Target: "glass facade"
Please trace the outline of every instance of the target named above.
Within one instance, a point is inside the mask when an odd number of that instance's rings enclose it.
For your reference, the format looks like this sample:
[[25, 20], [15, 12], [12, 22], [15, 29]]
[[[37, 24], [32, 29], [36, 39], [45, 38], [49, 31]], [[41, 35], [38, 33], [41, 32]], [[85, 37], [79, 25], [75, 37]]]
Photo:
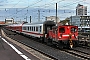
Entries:
[[71, 15], [70, 20], [71, 25], [74, 25], [79, 27], [79, 29], [81, 29], [82, 31], [82, 29], [86, 31], [89, 27], [90, 29], [90, 16], [72, 16]]
[[80, 22], [81, 24], [80, 20], [80, 16], [71, 16], [70, 19], [71, 25], [80, 26]]

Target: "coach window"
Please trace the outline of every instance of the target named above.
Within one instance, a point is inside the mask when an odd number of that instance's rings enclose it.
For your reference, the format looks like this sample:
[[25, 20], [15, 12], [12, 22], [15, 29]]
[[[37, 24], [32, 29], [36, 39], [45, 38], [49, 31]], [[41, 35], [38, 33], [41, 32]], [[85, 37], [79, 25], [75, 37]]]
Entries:
[[22, 29], [24, 30], [24, 26]]
[[28, 30], [28, 27], [26, 27], [26, 30]]
[[26, 27], [23, 27], [23, 30], [26, 30]]
[[31, 28], [30, 26], [30, 30], [31, 32]]
[[63, 27], [61, 28], [59, 28], [59, 32], [61, 33], [65, 33], [65, 28]]
[[26, 31], [26, 26], [25, 29]]
[[24, 31], [26, 29], [24, 26]]
[[24, 30], [24, 26], [22, 29]]
[[26, 27], [24, 27], [24, 30], [26, 30]]
[[32, 27], [32, 32], [33, 30], [33, 25]]
[[41, 25], [40, 27], [40, 33], [41, 31]]
[[36, 28], [36, 31], [38, 31], [38, 25]]
[[29, 32], [29, 28], [28, 26], [28, 30]]
[[26, 29], [27, 31], [27, 26]]
[[31, 32], [32, 30], [32, 25], [31, 27]]
[[24, 30], [24, 27], [21, 29]]
[[35, 30], [35, 25], [34, 27], [34, 32]]

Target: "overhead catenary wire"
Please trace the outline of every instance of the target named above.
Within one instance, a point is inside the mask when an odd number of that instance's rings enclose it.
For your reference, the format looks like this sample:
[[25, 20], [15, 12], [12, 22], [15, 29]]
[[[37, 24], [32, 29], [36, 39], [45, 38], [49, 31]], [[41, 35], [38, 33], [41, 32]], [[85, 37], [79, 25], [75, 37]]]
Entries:
[[[16, 13], [12, 14], [9, 15], [9, 17], [16, 15], [20, 12], [21, 12], [26, 9], [27, 9], [27, 13], [29, 11], [28, 10], [27, 8], [34, 7], [38, 7], [39, 8], [43, 7], [47, 8], [50, 7], [56, 3], [59, 3], [63, 1], [64, 2], [66, 0], [59, 0], [57, 1], [54, 0], [50, 1], [52, 3], [47, 3], [46, 5], [46, 3], [40, 6], [41, 5], [37, 6], [34, 5], [38, 4], [44, 0], [40, 0], [38, 1], [37, 1], [29, 5], [29, 3], [27, 7], [21, 9], [22, 10], [17, 10]], [[71, 5], [76, 4], [80, 2], [84, 2], [80, 0], [79, 0], [77, 1], [76, 1], [72, 3], [65, 4], [64, 6], [58, 6], [58, 8], [63, 8], [69, 6], [73, 6]], [[11, 6], [14, 7], [20, 3], [20, 1], [18, 1], [15, 5]], [[26, 13], [24, 15], [28, 14]], [[52, 2], [54, 1], [55, 1], [56, 2]]]
[[[66, 4], [66, 6], [62, 6], [60, 7], [63, 8], [69, 6], [71, 6], [80, 2], [84, 2], [80, 0], [79, 1], [75, 1], [72, 3]], [[54, 4], [55, 3], [51, 3], [50, 5], [49, 3], [49, 7]], [[62, 0], [63, 1], [58, 1], [57, 3], [64, 1]], [[39, 6], [40, 7], [43, 5]], [[58, 8], [59, 8], [59, 7], [58, 6]]]
[[[17, 13], [22, 11], [23, 10], [28, 8], [29, 7], [41, 2], [42, 1], [44, 0], [40, 0], [38, 1], [37, 1], [32, 4], [31, 4], [24, 8], [16, 12]], [[9, 16], [13, 16], [11, 15], [13, 14], [9, 15]]]
[[[42, 1], [44, 0], [40, 0], [36, 2], [20, 10], [15, 13], [18, 13], [24, 10], [25, 9], [26, 9], [33, 6], [34, 8], [35, 6], [33, 5], [35, 5], [41, 2]], [[49, 3], [55, 0], [53, 0], [51, 1], [47, 4], [41, 5], [40, 8], [41, 6], [50, 5], [48, 6], [55, 4], [57, 2]], [[64, 0], [58, 0], [60, 1], [56, 1], [59, 2], [66, 1]], [[12, 16], [11, 14], [10, 16]], [[37, 7], [38, 7], [38, 6], [37, 5]], [[25, 14], [26, 16], [26, 13]]]
[[82, 0], [78, 1], [80, 0], [76, 1], [73, 1], [75, 2], [62, 6], [60, 6], [61, 8], [69, 6], [71, 6], [80, 2], [84, 2]]
[[[62, 0], [52, 3], [46, 4], [39, 6], [34, 6], [36, 4], [41, 2], [42, 0], [39, 1], [26, 7], [18, 11], [17, 12], [17, 13], [20, 12], [25, 9], [33, 6], [33, 7], [40, 7], [38, 8], [43, 7], [47, 5], [49, 6], [47, 7], [49, 7], [54, 4], [57, 3], [64, 1], [66, 0]], [[61, 8], [69, 6], [75, 4], [79, 2], [84, 2], [82, 1], [76, 1], [72, 3], [64, 6], [60, 6]], [[54, 0], [52, 0], [52, 1], [53, 1]]]

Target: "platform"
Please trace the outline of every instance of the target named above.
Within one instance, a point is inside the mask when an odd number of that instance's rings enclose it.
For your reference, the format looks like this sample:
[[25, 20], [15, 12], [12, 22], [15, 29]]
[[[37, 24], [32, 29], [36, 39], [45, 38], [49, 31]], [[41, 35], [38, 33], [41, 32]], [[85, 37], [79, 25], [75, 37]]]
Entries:
[[0, 59], [3, 60], [26, 60], [24, 59], [18, 54], [6, 43], [0, 38]]
[[[15, 45], [14, 46], [12, 42], [12, 45], [11, 42], [9, 42], [0, 36], [0, 59], [3, 60], [39, 60], [39, 59], [25, 51], [19, 47]], [[18, 48], [18, 49], [17, 50], [17, 48]]]

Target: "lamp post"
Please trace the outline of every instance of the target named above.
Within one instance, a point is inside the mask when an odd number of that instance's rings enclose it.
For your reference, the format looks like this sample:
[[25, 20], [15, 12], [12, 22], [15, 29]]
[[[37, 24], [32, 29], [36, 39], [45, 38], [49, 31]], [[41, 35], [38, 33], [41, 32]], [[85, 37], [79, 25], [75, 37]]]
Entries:
[[57, 2], [56, 4], [56, 27], [57, 25]]
[[40, 21], [40, 10], [38, 10], [38, 21]]

